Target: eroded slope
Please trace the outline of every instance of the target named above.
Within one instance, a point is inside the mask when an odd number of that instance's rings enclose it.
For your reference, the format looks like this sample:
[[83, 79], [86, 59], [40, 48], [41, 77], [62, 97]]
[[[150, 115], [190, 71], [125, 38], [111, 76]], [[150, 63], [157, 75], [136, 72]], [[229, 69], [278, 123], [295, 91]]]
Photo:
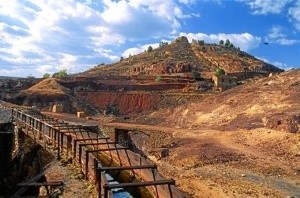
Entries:
[[[300, 114], [300, 69], [287, 72], [258, 80], [215, 95], [209, 96], [205, 99], [203, 101], [191, 103], [174, 109], [170, 109], [156, 112], [151, 114], [148, 118], [157, 119], [163, 118], [167, 120], [164, 124], [173, 125], [180, 128], [207, 129], [234, 130], [241, 128], [246, 129], [258, 128], [264, 126], [273, 119], [278, 119], [278, 125], [292, 123], [296, 124]], [[143, 121], [143, 123], [147, 123], [147, 121]]]

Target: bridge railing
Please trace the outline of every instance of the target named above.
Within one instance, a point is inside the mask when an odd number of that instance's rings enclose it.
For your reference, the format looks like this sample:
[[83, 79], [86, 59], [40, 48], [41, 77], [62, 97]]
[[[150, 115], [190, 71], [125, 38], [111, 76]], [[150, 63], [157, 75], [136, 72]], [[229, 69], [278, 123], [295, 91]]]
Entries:
[[[162, 180], [156, 175], [157, 171], [154, 171], [155, 167], [139, 164], [141, 165], [131, 165], [131, 160], [128, 155], [128, 148], [124, 148], [109, 140], [109, 138], [84, 130], [80, 125], [70, 125], [69, 123], [53, 118], [41, 114], [36, 111], [17, 109], [12, 109], [12, 119], [15, 125], [38, 143], [46, 148], [48, 143], [51, 142], [54, 147], [57, 148], [57, 158], [60, 159], [62, 154], [64, 154], [72, 158], [73, 163], [78, 160], [86, 179], [90, 179], [94, 181], [98, 188], [98, 197], [112, 197], [112, 189], [119, 188], [132, 187], [136, 188], [141, 186], [146, 187], [151, 186], [156, 197], [169, 197], [173, 198], [182, 197], [180, 192], [174, 188], [175, 182], [174, 180]], [[102, 166], [98, 157], [98, 153], [106, 153], [111, 157], [115, 156], [119, 161], [120, 166], [116, 167], [110, 167], [110, 169], [127, 170], [131, 170], [136, 175], [139, 173], [135, 170], [149, 169], [149, 173], [152, 173], [153, 180], [134, 183], [121, 183], [116, 186], [109, 183], [103, 171], [103, 170], [108, 168]], [[122, 163], [120, 155], [121, 150], [124, 156], [127, 156], [129, 167]], [[143, 174], [147, 174], [147, 172], [143, 172]], [[167, 189], [163, 187], [167, 185]]]

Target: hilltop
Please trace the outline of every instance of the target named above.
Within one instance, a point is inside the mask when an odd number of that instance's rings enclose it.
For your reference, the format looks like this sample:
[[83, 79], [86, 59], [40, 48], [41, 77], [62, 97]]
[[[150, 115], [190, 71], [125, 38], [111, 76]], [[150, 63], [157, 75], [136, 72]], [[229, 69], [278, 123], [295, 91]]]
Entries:
[[226, 73], [235, 73], [254, 70], [263, 70], [269, 72], [281, 72], [282, 70], [270, 64], [264, 62], [247, 53], [240, 50], [232, 45], [228, 47], [224, 45], [210, 44], [205, 43], [202, 41], [194, 41], [191, 44], [186, 37], [179, 37], [170, 44], [162, 43], [158, 49], [149, 50], [137, 55], [131, 56], [116, 63], [108, 65], [99, 65], [78, 75], [85, 76], [110, 75], [117, 76], [127, 76], [132, 75], [136, 76], [145, 75], [157, 75], [170, 74], [189, 73], [193, 71], [201, 72], [202, 76], [208, 76], [218, 68], [224, 69]]

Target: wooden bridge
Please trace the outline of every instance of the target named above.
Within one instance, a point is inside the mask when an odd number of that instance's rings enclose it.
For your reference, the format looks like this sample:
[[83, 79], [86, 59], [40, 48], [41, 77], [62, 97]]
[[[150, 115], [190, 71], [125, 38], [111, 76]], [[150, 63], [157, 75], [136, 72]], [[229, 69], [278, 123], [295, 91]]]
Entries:
[[[23, 132], [45, 148], [47, 148], [50, 141], [57, 150], [57, 157], [59, 160], [63, 154], [71, 158], [73, 162], [77, 162], [81, 167], [86, 179], [96, 183], [98, 193], [98, 197], [105, 198], [113, 197], [113, 189], [124, 188], [133, 188], [146, 187], [154, 197], [167, 198], [176, 198], [183, 197], [181, 193], [175, 186], [175, 180], [166, 180], [158, 173], [156, 165], [151, 163], [141, 156], [129, 150], [129, 148], [123, 147], [108, 138], [101, 135], [84, 130], [81, 125], [73, 125], [61, 120], [49, 117], [33, 110], [23, 110], [14, 108], [12, 111], [12, 121], [18, 130]], [[104, 173], [108, 171], [126, 171], [137, 178], [140, 178], [140, 182], [118, 183], [111, 184]], [[105, 156], [109, 158], [110, 162], [108, 166], [104, 166], [101, 162], [100, 156]], [[23, 189], [29, 185], [22, 185]]]

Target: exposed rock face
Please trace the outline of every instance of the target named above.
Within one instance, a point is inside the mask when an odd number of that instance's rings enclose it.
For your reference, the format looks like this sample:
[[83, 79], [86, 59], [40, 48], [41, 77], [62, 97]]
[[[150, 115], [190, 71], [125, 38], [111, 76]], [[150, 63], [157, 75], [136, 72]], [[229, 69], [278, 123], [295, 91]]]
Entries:
[[263, 122], [267, 128], [273, 129], [290, 132], [293, 133], [299, 132], [300, 116], [300, 115], [288, 115], [284, 113], [276, 113], [278, 114], [273, 114], [263, 118]]

